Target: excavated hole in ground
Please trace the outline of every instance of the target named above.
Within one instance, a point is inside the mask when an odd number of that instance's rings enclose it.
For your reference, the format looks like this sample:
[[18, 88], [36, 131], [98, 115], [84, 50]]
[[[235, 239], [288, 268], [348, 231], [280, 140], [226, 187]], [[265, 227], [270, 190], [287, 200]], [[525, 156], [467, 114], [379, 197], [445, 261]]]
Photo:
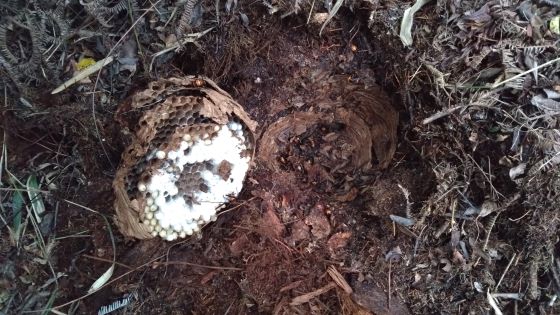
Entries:
[[[432, 171], [405, 138], [409, 115], [391, 83], [383, 80], [392, 76], [383, 72], [383, 65], [372, 62], [372, 49], [377, 49], [364, 25], [360, 26], [349, 12], [344, 12], [335, 32], [328, 32], [321, 40], [317, 36], [317, 24], [304, 30], [302, 18], [288, 18], [282, 21], [252, 19], [254, 28], [270, 30], [268, 34], [253, 33], [243, 28], [223, 31], [233, 35], [231, 45], [249, 45], [249, 50], [226, 49], [225, 56], [213, 49], [203, 50], [211, 53], [204, 58], [191, 48], [175, 59], [175, 65], [187, 74], [199, 73], [218, 79], [218, 83], [232, 95], [259, 124], [257, 133], [260, 140], [271, 125], [283, 118], [321, 108], [321, 102], [333, 102], [339, 96], [326, 81], [333, 76], [343, 76], [363, 85], [377, 84], [389, 91], [389, 97], [400, 118], [398, 127], [396, 152], [385, 170], [364, 171], [356, 167], [342, 168], [345, 172], [331, 173], [338, 160], [322, 160], [316, 157], [327, 144], [330, 135], [339, 133], [350, 127], [335, 121], [320, 121], [286, 137], [274, 161], [259, 159], [248, 176], [243, 192], [231, 205], [232, 209], [219, 216], [218, 221], [205, 229], [200, 240], [194, 240], [169, 248], [169, 260], [208, 264], [243, 266], [243, 271], [211, 271], [178, 265], [172, 265], [144, 275], [140, 296], [147, 301], [141, 310], [160, 311], [179, 309], [212, 313], [226, 312], [233, 307], [238, 311], [272, 311], [281, 301], [315, 290], [327, 283], [323, 273], [330, 264], [343, 265], [348, 282], [359, 287], [365, 276], [372, 291], [382, 294], [388, 271], [383, 256], [396, 245], [401, 246], [402, 252], [412, 252], [415, 240], [405, 233], [395, 233], [395, 228], [389, 219], [390, 214], [406, 216], [407, 201], [399, 185], [410, 191], [411, 212], [416, 215], [422, 204], [436, 188]], [[124, 263], [134, 261], [151, 250], [161, 253], [162, 240], [152, 240], [137, 243], [124, 252]], [[336, 292], [331, 291], [317, 297], [317, 301], [335, 314], [340, 308]], [[396, 277], [397, 289], [408, 284], [410, 279]], [[185, 290], [185, 283], [202, 283], [198, 290]], [[147, 288], [159, 288], [156, 301]], [[391, 307], [405, 304], [396, 296]], [[376, 59], [382, 58], [383, 51], [375, 51]], [[204, 45], [212, 48], [216, 43], [208, 40]], [[321, 162], [327, 163], [327, 167], [313, 167]], [[107, 300], [98, 300], [94, 305], [101, 305]], [[270, 163], [281, 163], [276, 170]], [[252, 44], [242, 43], [250, 37]], [[383, 301], [377, 307], [384, 308]]]
[[[286, 161], [279, 170], [271, 171], [265, 161], [259, 160], [248, 176], [243, 192], [213, 224], [204, 229], [201, 238], [193, 238], [183, 243], [168, 243], [161, 240], [129, 241], [117, 235], [117, 262], [134, 267], [150, 258], [165, 254], [168, 262], [187, 262], [202, 265], [237, 267], [244, 270], [213, 269], [175, 263], [128, 276], [82, 302], [86, 310], [96, 310], [113, 299], [134, 291], [141, 302], [134, 308], [137, 313], [169, 313], [175, 311], [206, 313], [240, 313], [256, 311], [269, 312], [283, 302], [326, 285], [325, 272], [330, 265], [340, 266], [348, 282], [357, 289], [365, 281], [376, 292], [382, 292], [389, 273], [383, 256], [398, 244], [403, 252], [412, 252], [416, 240], [403, 232], [396, 233], [388, 215], [406, 216], [407, 201], [399, 185], [409, 190], [412, 214], [417, 214], [422, 204], [435, 189], [434, 174], [407, 139], [409, 115], [397, 89], [386, 78], [393, 77], [383, 65], [384, 53], [364, 25], [347, 10], [325, 32], [323, 39], [317, 36], [320, 25], [305, 26], [305, 17], [261, 19], [263, 11], [250, 16], [254, 32], [239, 25], [224, 29], [226, 51], [216, 49], [217, 41], [209, 39], [202, 42], [208, 55], [202, 58], [199, 50], [189, 50], [174, 59], [174, 65], [186, 74], [202, 74], [210, 77], [233, 96], [259, 124], [258, 139], [278, 119], [320, 107], [317, 101], [332, 102], [337, 96], [332, 87], [322, 83], [332, 76], [351, 77], [357, 84], [372, 85], [376, 83], [385, 90], [399, 116], [396, 151], [386, 169], [373, 171], [347, 169], [332, 176], [329, 171], [337, 167], [336, 160], [325, 160], [327, 168], [306, 168], [306, 163], [318, 154], [328, 141], [325, 137], [349, 128], [336, 122], [320, 122], [311, 126], [299, 138], [290, 136], [276, 161]], [[111, 259], [111, 241], [102, 220], [97, 217], [89, 218], [81, 211], [62, 203], [59, 214], [64, 234], [70, 235], [86, 228], [92, 232], [92, 241], [84, 245], [80, 240], [61, 243], [60, 266], [80, 266], [80, 270], [62, 282], [61, 289], [70, 297], [80, 297], [87, 286], [107, 269], [107, 263], [80, 257], [82, 252], [103, 259]], [[113, 216], [110, 168], [98, 146], [98, 139], [91, 134], [73, 139], [82, 148], [98, 148], [82, 151], [87, 186], [72, 193], [71, 199]], [[119, 149], [125, 141], [112, 115], [105, 115], [100, 129], [107, 141], [113, 166], [118, 164]], [[319, 306], [338, 314], [341, 308], [336, 291], [332, 290], [316, 298]], [[409, 285], [411, 280], [394, 268], [396, 291]], [[75, 116], [87, 122], [92, 116], [86, 110]], [[393, 303], [405, 304], [396, 296]]]

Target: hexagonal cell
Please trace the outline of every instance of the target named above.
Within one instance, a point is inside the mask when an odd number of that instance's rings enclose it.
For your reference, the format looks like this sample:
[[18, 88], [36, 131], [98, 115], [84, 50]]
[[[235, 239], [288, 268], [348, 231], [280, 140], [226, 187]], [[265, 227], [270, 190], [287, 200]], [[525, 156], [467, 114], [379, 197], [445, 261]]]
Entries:
[[[207, 162], [188, 165], [180, 165], [181, 158], [169, 156], [169, 150], [177, 150], [180, 141], [189, 141], [192, 145], [192, 140], [203, 138], [208, 140], [217, 134], [215, 119], [225, 117], [219, 111], [242, 113], [243, 109], [225, 94], [221, 93], [207, 93], [203, 91], [197, 91], [192, 85], [188, 88], [188, 80], [182, 85], [180, 79], [176, 78], [171, 80], [162, 80], [151, 85], [149, 89], [140, 93], [131, 106], [138, 110], [143, 111], [136, 134], [138, 138], [132, 147], [123, 154], [123, 163], [120, 167], [128, 167], [124, 171], [120, 169], [120, 174], [124, 174], [123, 179], [115, 179], [116, 186], [121, 180], [131, 200], [136, 199], [143, 205], [147, 196], [158, 195], [166, 197], [163, 202], [168, 202], [182, 198], [189, 208], [201, 206], [193, 199], [202, 192], [210, 192], [211, 188], [201, 176], [203, 171], [216, 172], [216, 167], [210, 161], [213, 157], [208, 157]], [[120, 223], [145, 221], [146, 217], [140, 217], [138, 213], [121, 207], [124, 203], [115, 202]], [[145, 230], [138, 230], [135, 225], [120, 229], [128, 235], [146, 238], [157, 236], [150, 232], [166, 232], [162, 229], [154, 230], [154, 225], [149, 222], [149, 227], [143, 226]], [[164, 192], [149, 185], [156, 173], [170, 178], [177, 189]], [[154, 158], [155, 151], [163, 151], [165, 159]], [[200, 113], [204, 106], [204, 113], [220, 113], [215, 118], [211, 114], [207, 117]], [[139, 182], [144, 183], [147, 187], [140, 192], [137, 187]], [[190, 147], [180, 153], [188, 155], [193, 151]], [[131, 220], [123, 220], [122, 218], [131, 215], [137, 215]], [[189, 134], [193, 138], [184, 140], [180, 136]], [[145, 156], [138, 156], [138, 152], [146, 152]], [[174, 85], [172, 90], [164, 89], [170, 85]], [[212, 85], [205, 85], [204, 89], [210, 89]], [[175, 193], [178, 189], [178, 194], [171, 196], [170, 192]], [[146, 235], [146, 228], [150, 231]], [[172, 187], [167, 185], [159, 187]], [[199, 224], [206, 223], [202, 220]], [[174, 233], [178, 231], [167, 231]], [[247, 117], [247, 121], [252, 121]]]

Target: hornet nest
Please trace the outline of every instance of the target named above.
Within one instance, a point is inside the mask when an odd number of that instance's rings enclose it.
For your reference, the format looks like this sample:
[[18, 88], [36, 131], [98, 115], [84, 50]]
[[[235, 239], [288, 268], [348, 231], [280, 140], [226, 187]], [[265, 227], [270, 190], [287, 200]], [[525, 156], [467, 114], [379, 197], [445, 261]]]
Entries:
[[146, 90], [136, 93], [119, 110], [119, 117], [128, 116], [134, 134], [132, 142], [124, 152], [113, 185], [116, 196], [115, 204], [117, 225], [124, 235], [144, 239], [158, 236], [170, 241], [197, 233], [204, 225], [216, 218], [217, 212], [232, 196], [236, 196], [242, 188], [244, 179], [254, 154], [255, 144], [254, 132], [256, 125], [238, 103], [208, 78], [190, 77], [165, 79], [150, 83]]
[[307, 101], [313, 106], [301, 110], [297, 110], [279, 119], [268, 127], [259, 141], [258, 157], [274, 171], [286, 171], [289, 164], [301, 164], [307, 173], [321, 172], [329, 180], [338, 177], [346, 178], [357, 171], [377, 170], [386, 168], [392, 160], [397, 144], [398, 112], [393, 108], [391, 98], [376, 85], [368, 85], [351, 82], [347, 76], [333, 75], [320, 80], [307, 88], [318, 91], [318, 96]]

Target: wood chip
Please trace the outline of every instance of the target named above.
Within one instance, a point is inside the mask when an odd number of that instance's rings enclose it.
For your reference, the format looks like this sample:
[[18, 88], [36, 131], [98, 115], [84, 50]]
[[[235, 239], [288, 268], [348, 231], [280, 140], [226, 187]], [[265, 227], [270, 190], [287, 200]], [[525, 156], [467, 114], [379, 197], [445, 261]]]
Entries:
[[316, 290], [299, 296], [294, 298], [290, 304], [291, 306], [295, 306], [300, 305], [306, 303], [319, 296], [329, 291], [337, 286], [337, 284], [333, 282], [330, 282], [330, 283]]

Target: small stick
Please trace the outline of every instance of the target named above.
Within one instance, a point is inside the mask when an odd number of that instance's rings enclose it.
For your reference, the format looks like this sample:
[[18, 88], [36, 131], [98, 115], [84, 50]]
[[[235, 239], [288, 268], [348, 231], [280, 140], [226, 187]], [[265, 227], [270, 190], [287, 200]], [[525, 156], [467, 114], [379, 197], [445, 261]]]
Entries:
[[560, 61], [560, 57], [555, 59], [554, 59], [532, 68], [526, 71], [512, 77], [508, 79], [497, 83], [492, 85], [491, 88], [493, 89], [508, 82], [515, 80], [520, 77], [524, 76], [536, 70], [538, 70], [549, 65], [557, 62]]
[[337, 283], [331, 282], [329, 284], [314, 291], [295, 297], [290, 304], [290, 305], [295, 306], [300, 305], [306, 303], [310, 301], [314, 298], [323, 294], [336, 287]]
[[502, 281], [509, 269], [513, 262], [516, 257], [516, 253], [514, 253], [508, 264], [505, 269], [500, 278], [495, 288], [495, 291], [497, 291]]
[[449, 115], [459, 109], [465, 106], [457, 106], [444, 110], [440, 111], [427, 118], [422, 121], [422, 124], [426, 125], [434, 121]]
[[110, 263], [115, 263], [115, 264], [128, 269], [130, 270], [133, 269], [133, 268], [125, 264], [115, 261], [113, 262], [112, 260], [104, 258], [93, 256], [86, 254], [82, 254], [82, 256], [88, 258], [99, 261]]
[[222, 270], [226, 270], [241, 271], [245, 269], [234, 267], [216, 266], [206, 265], [202, 265], [194, 263], [191, 263], [183, 261], [165, 261], [167, 262], [155, 263], [154, 262], [154, 267], [157, 267], [163, 265], [185, 265], [210, 269]]
[[391, 299], [391, 269], [392, 263], [391, 265], [391, 260], [389, 260], [389, 264], [388, 281], [388, 288], [387, 305], [387, 309], [389, 309], [390, 311]]
[[114, 61], [114, 57], [110, 56], [105, 58], [98, 61], [94, 64], [87, 68], [77, 73], [75, 76], [68, 80], [51, 92], [51, 94], [57, 94], [92, 74], [100, 70], [104, 67], [110, 64]]

